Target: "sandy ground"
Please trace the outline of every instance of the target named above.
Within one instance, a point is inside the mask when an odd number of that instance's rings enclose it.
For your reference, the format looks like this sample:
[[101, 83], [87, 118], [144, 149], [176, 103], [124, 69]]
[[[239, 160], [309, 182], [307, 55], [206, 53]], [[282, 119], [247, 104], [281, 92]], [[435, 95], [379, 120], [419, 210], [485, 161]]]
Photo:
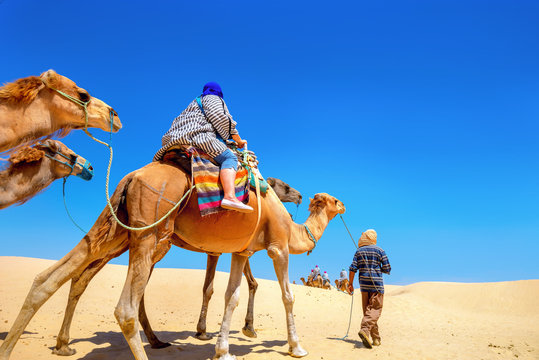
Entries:
[[[453, 283], [419, 283], [406, 286], [386, 286], [385, 306], [379, 323], [382, 337], [382, 346], [370, 350], [363, 347], [357, 335], [361, 318], [361, 299], [358, 292], [354, 297], [352, 323], [347, 340], [341, 340], [347, 329], [351, 304], [351, 297], [334, 289], [330, 291], [293, 285], [296, 301], [294, 309], [297, 328], [303, 347], [310, 352], [306, 359], [437, 359], [539, 359], [539, 280], [469, 284]], [[155, 269], [146, 292], [146, 305], [152, 326], [161, 340], [172, 342], [173, 346], [158, 351], [145, 346], [149, 359], [210, 359], [214, 353], [215, 338], [206, 342], [193, 338], [199, 313], [204, 272], [199, 270], [167, 269]], [[93, 281], [80, 301], [71, 330], [71, 346], [78, 351], [71, 359], [95, 360], [100, 359], [134, 359], [112, 314], [119, 298], [127, 270], [126, 266], [108, 265]], [[291, 359], [287, 354], [285, 318], [279, 286], [275, 281], [260, 280], [255, 305], [255, 325], [259, 338], [246, 338], [241, 332], [247, 304], [247, 283], [242, 283], [240, 304], [234, 313], [229, 350], [240, 359]], [[13, 257], [0, 257], [0, 341], [4, 340], [20, 308], [36, 274], [55, 262], [47, 260]], [[12, 360], [41, 359], [59, 359], [51, 350], [60, 327], [70, 285], [65, 284], [38, 312], [19, 341], [12, 355]], [[228, 277], [228, 273], [217, 273], [215, 291], [208, 314], [208, 332], [217, 334], [224, 306], [224, 292]]]

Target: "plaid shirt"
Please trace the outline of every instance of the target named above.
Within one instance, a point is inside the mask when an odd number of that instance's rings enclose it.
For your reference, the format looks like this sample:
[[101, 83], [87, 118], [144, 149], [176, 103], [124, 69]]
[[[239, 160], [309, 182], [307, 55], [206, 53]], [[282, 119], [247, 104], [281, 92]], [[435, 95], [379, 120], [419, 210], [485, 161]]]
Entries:
[[384, 250], [374, 245], [369, 245], [358, 248], [355, 254], [351, 265], [350, 266], [349, 271], [354, 273], [358, 272], [358, 278], [361, 291], [368, 292], [375, 292], [384, 293], [384, 289], [382, 273], [390, 274], [391, 268], [386, 254]]

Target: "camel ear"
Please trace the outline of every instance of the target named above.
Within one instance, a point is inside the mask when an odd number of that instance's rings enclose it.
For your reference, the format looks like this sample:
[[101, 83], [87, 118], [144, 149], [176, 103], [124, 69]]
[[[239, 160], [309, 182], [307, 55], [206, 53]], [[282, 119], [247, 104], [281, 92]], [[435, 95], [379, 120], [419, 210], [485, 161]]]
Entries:
[[48, 139], [40, 143], [37, 147], [41, 149], [49, 149], [53, 152], [57, 152], [58, 151], [58, 147], [57, 143], [54, 140]]
[[54, 88], [57, 86], [58, 80], [58, 74], [53, 70], [51, 69], [41, 74], [40, 77], [45, 84], [50, 87]]
[[275, 179], [271, 177], [268, 177], [266, 180], [269, 185], [273, 187], [275, 184]]

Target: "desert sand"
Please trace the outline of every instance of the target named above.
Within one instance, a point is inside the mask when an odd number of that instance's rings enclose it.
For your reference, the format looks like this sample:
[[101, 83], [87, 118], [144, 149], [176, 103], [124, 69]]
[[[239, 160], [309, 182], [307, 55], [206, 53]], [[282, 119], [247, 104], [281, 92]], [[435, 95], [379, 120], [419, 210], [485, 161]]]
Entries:
[[[406, 286], [387, 286], [383, 313], [379, 324], [383, 345], [371, 350], [363, 347], [357, 335], [361, 318], [361, 300], [359, 292], [354, 296], [352, 322], [348, 338], [341, 340], [347, 331], [352, 297], [336, 290], [325, 290], [293, 285], [296, 302], [294, 308], [297, 329], [303, 347], [310, 353], [305, 359], [345, 360], [352, 359], [539, 359], [539, 280], [491, 283], [418, 283]], [[152, 326], [161, 340], [172, 342], [173, 346], [158, 350], [145, 346], [149, 359], [210, 359], [214, 353], [215, 338], [209, 341], [203, 341], [193, 338], [200, 309], [204, 271], [181, 269], [155, 269], [146, 291], [146, 305]], [[108, 265], [94, 279], [81, 299], [75, 315], [71, 332], [71, 347], [78, 351], [71, 359], [95, 360], [100, 359], [134, 359], [113, 315], [127, 272], [127, 266]], [[287, 355], [285, 318], [280, 289], [276, 281], [258, 280], [259, 285], [255, 303], [255, 326], [259, 338], [246, 338], [241, 332], [247, 304], [247, 284], [243, 280], [240, 304], [234, 313], [230, 342], [231, 353], [242, 359], [293, 359]], [[0, 342], [5, 338], [22, 304], [35, 276], [55, 261], [16, 257], [0, 257]], [[37, 313], [16, 346], [11, 360], [58, 359], [51, 351], [60, 327], [70, 285], [66, 283]], [[224, 307], [224, 293], [229, 274], [217, 272], [215, 289], [208, 315], [208, 332], [217, 335]]]

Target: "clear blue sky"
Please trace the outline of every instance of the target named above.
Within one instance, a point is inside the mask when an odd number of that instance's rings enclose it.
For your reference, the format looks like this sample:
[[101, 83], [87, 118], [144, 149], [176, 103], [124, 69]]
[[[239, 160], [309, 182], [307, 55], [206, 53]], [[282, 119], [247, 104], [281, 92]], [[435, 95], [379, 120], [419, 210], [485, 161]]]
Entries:
[[[328, 192], [343, 201], [348, 209], [344, 217], [356, 239], [367, 228], [375, 228], [394, 268], [386, 283], [405, 284], [420, 281], [494, 281], [539, 278], [538, 254], [539, 246], [539, 86], [539, 3], [535, 1], [373, 1], [327, 2], [177, 1], [83, 2], [0, 0], [0, 30], [1, 34], [0, 82], [6, 82], [54, 69], [116, 108], [125, 127], [113, 139], [115, 151], [111, 182], [113, 188], [124, 175], [150, 161], [170, 123], [199, 92], [206, 81], [219, 81], [240, 132], [260, 158], [262, 174], [283, 179], [302, 193], [306, 200], [318, 192]], [[0, 254], [58, 259], [76, 245], [83, 235], [71, 224], [63, 208], [60, 180], [25, 205], [0, 211]], [[73, 177], [68, 182], [68, 205], [77, 221], [88, 230], [105, 205], [104, 188], [108, 151], [78, 130], [62, 141], [92, 162], [96, 175], [90, 183]], [[338, 217], [329, 226], [313, 254], [290, 257], [291, 282], [309, 271], [316, 263], [334, 279], [342, 267], [348, 267], [355, 249]], [[173, 248], [158, 267], [205, 268], [205, 256]], [[273, 267], [264, 251], [253, 256], [252, 265], [255, 277], [275, 279]], [[298, 208], [298, 222], [303, 222], [308, 215], [307, 201]], [[218, 270], [228, 271], [230, 255], [223, 255]], [[93, 134], [106, 139], [108, 134], [96, 129]], [[127, 264], [126, 255], [113, 262]]]

